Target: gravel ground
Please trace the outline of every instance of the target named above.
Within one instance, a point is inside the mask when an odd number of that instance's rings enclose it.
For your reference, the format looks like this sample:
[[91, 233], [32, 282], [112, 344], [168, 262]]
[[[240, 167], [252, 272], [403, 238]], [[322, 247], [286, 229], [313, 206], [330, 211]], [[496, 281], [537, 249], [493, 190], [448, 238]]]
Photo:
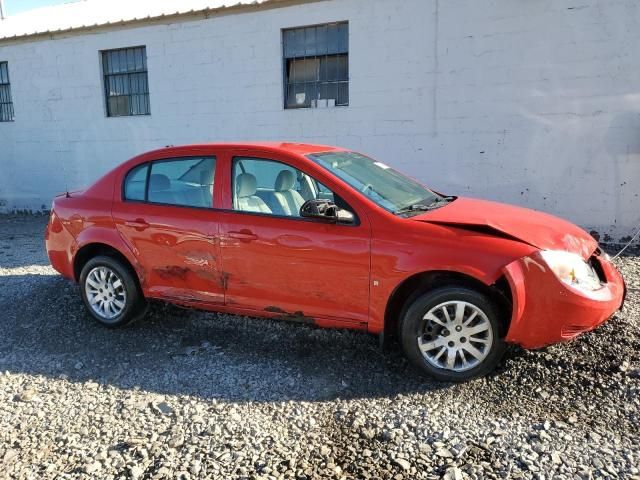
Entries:
[[360, 333], [322, 330], [298, 324], [196, 312], [155, 304], [148, 319], [125, 329], [112, 331], [99, 327], [85, 312], [76, 286], [60, 278], [49, 265], [43, 247], [44, 217], [0, 217], [0, 478], [238, 478], [261, 479], [371, 478], [417, 479], [446, 478], [640, 478], [640, 257], [631, 255], [617, 261], [631, 287], [625, 309], [601, 328], [570, 343], [532, 352], [511, 348], [496, 375], [461, 385], [438, 384], [419, 377], [398, 352], [382, 353], [375, 338]]

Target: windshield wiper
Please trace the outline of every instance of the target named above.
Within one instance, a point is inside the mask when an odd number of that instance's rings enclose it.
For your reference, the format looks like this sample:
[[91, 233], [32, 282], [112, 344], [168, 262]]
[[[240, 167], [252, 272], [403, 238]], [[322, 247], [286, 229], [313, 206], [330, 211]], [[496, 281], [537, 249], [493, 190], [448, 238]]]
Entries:
[[413, 204], [406, 207], [397, 210], [393, 212], [394, 214], [398, 215], [406, 213], [414, 212], [419, 211], [426, 211], [430, 209], [429, 205], [419, 204]]
[[428, 211], [439, 207], [454, 200], [455, 197], [448, 196], [446, 197], [439, 197], [435, 199], [435, 200], [428, 204], [418, 203], [407, 206], [393, 212], [394, 214], [399, 215], [415, 212]]

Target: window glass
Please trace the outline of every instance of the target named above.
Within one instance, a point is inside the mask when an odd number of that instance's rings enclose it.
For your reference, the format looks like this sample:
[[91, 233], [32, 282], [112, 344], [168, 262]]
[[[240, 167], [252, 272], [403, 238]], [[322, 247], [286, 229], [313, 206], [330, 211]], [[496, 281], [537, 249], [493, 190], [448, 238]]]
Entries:
[[126, 176], [125, 181], [124, 195], [126, 200], [145, 201], [146, 178], [147, 179], [148, 164], [143, 164], [132, 169]]
[[283, 43], [285, 99], [285, 108], [318, 108], [338, 106], [345, 106], [349, 104], [348, 38], [348, 22], [336, 23], [283, 30]]
[[157, 161], [152, 164], [148, 188], [148, 202], [172, 205], [198, 207], [204, 208], [213, 206], [213, 183], [215, 168], [215, 160], [212, 156], [205, 158], [188, 158]]
[[139, 166], [130, 171], [125, 178], [124, 193], [125, 199], [144, 201], [146, 192], [146, 201], [170, 205], [210, 208], [213, 206], [213, 189], [215, 166], [215, 157], [192, 157], [177, 159], [156, 161], [151, 164], [151, 173], [147, 176], [148, 164]]
[[8, 62], [0, 62], [0, 122], [9, 122], [14, 120], [14, 112], [11, 91], [11, 87], [9, 79]]
[[335, 175], [385, 209], [394, 213], [415, 205], [421, 205], [428, 206], [441, 197], [418, 183], [386, 165], [363, 155], [353, 152], [328, 152], [310, 155], [308, 157]]
[[347, 208], [342, 200], [338, 201], [338, 197], [326, 187], [312, 177], [299, 170], [280, 162], [270, 160], [241, 157], [235, 157], [233, 163], [233, 206], [234, 210], [294, 217], [300, 217], [300, 208], [307, 200], [316, 199], [325, 199], [334, 201], [342, 208]]
[[122, 116], [145, 115], [150, 114], [149, 92], [148, 84], [146, 56], [146, 47], [140, 47], [103, 51], [102, 56], [105, 92], [107, 105], [107, 116]]

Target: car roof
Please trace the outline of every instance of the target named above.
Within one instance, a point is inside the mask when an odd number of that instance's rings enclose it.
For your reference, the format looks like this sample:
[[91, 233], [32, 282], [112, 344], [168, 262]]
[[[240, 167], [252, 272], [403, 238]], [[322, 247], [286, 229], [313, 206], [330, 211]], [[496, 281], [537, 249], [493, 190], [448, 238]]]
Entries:
[[345, 151], [344, 148], [326, 145], [288, 142], [244, 142], [222, 143], [213, 142], [211, 143], [204, 143], [185, 145], [168, 146], [162, 149], [155, 150], [154, 152], [162, 152], [169, 155], [174, 150], [181, 150], [187, 148], [203, 148], [212, 147], [224, 149], [229, 148], [241, 149], [244, 148], [261, 149], [303, 155], [314, 153], [337, 151]]
[[180, 157], [186, 156], [193, 150], [199, 151], [198, 155], [202, 155], [202, 150], [213, 149], [235, 149], [239, 150], [246, 149], [261, 150], [266, 152], [285, 153], [302, 156], [313, 153], [339, 152], [348, 151], [343, 148], [325, 145], [287, 142], [231, 142], [225, 143], [213, 142], [182, 145], [171, 145], [143, 153], [126, 161], [119, 165], [99, 179], [84, 192], [99, 191], [110, 188], [111, 183], [120, 175], [143, 163], [173, 156]]

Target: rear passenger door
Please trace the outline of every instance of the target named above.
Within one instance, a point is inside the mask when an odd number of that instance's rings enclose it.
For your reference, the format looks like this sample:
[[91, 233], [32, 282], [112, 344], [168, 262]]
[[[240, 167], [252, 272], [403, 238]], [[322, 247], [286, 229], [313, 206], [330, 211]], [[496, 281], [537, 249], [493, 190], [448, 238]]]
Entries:
[[171, 158], [152, 161], [133, 168], [124, 178], [121, 201], [115, 201], [112, 213], [118, 231], [132, 249], [143, 269], [143, 288], [147, 296], [176, 301], [216, 304], [224, 304], [224, 284], [219, 261], [218, 246], [215, 241], [219, 226], [214, 206], [214, 179], [216, 172], [216, 158], [212, 156]]

